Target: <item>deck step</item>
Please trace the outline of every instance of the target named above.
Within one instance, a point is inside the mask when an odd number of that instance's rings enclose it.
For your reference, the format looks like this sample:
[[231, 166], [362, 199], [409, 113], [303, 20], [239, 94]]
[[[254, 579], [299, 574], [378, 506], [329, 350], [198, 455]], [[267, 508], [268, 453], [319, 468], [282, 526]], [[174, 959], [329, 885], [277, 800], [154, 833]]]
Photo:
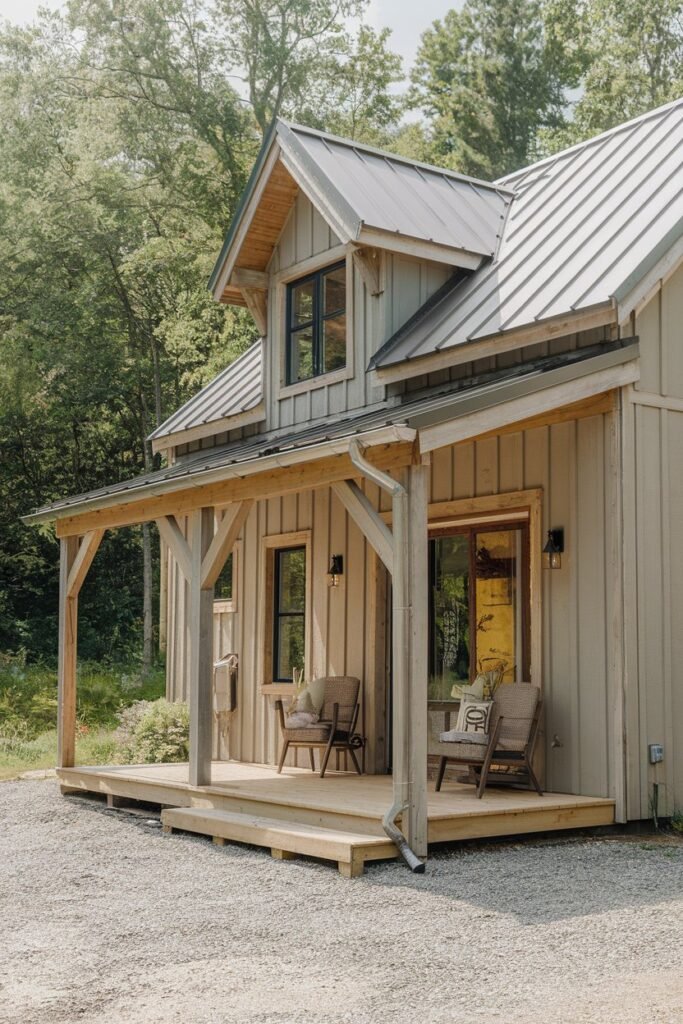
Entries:
[[337, 862], [340, 873], [346, 877], [355, 877], [363, 873], [366, 860], [391, 859], [397, 856], [396, 848], [386, 837], [363, 833], [345, 831], [294, 821], [263, 817], [245, 813], [200, 808], [168, 808], [162, 811], [161, 820], [165, 832], [171, 832], [175, 829], [211, 836], [215, 842], [230, 840], [270, 848], [274, 857], [285, 860], [300, 854]]

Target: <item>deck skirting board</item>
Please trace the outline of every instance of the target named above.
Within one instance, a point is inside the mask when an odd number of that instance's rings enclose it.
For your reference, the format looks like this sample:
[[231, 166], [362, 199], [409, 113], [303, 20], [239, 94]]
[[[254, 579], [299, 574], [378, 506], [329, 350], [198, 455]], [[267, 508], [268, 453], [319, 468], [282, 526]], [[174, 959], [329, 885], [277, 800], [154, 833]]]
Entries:
[[[353, 776], [333, 773], [325, 779], [301, 769], [288, 769], [280, 776], [270, 766], [215, 762], [212, 784], [193, 788], [184, 780], [185, 765], [108, 766], [57, 769], [58, 780], [64, 789], [155, 803], [171, 810], [164, 812], [168, 820], [188, 809], [187, 821], [209, 819], [221, 813], [234, 820], [223, 838], [250, 842], [294, 854], [307, 852], [294, 843], [294, 847], [282, 836], [326, 830], [322, 837], [330, 840], [330, 832], [367, 836], [367, 848], [384, 857], [392, 855], [380, 822], [391, 798], [391, 779], [387, 776]], [[615, 802], [607, 798], [548, 793], [540, 797], [528, 791], [488, 788], [482, 800], [477, 800], [473, 786], [448, 782], [440, 793], [428, 792], [428, 839], [430, 844], [596, 827], [615, 823]], [[340, 864], [355, 864], [351, 875], [359, 873], [365, 860], [375, 858], [365, 850], [351, 858], [333, 857]], [[258, 834], [257, 820], [270, 822], [261, 842], [254, 839]], [[239, 839], [247, 820], [251, 818], [250, 839]], [[198, 830], [221, 839], [220, 831], [209, 828]]]

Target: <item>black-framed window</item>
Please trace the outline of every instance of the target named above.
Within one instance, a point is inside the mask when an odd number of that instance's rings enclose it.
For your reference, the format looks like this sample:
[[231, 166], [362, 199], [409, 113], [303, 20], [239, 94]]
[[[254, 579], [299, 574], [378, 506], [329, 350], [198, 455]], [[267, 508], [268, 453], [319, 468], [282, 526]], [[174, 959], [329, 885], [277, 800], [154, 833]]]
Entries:
[[234, 592], [233, 575], [233, 553], [231, 552], [228, 556], [214, 587], [214, 601], [232, 601]]
[[346, 364], [346, 264], [342, 261], [289, 284], [287, 288], [286, 377], [286, 384], [292, 384], [343, 368]]
[[282, 682], [292, 681], [294, 668], [304, 669], [305, 654], [306, 586], [306, 546], [275, 549], [274, 554], [273, 662], [273, 681]]

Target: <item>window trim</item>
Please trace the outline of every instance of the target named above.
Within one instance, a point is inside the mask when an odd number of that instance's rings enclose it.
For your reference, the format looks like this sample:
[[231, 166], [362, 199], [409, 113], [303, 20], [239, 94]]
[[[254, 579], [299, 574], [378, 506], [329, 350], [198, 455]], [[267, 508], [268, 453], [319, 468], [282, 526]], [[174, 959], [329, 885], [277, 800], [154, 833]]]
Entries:
[[282, 534], [272, 535], [264, 537], [262, 543], [261, 593], [265, 596], [261, 606], [260, 641], [261, 663], [261, 694], [273, 696], [291, 695], [293, 683], [274, 680], [274, 644], [275, 552], [279, 549], [305, 547], [306, 566], [304, 640], [306, 674], [312, 678], [312, 554], [311, 531], [306, 530]]
[[[353, 377], [355, 360], [354, 345], [354, 270], [349, 245], [340, 245], [299, 262], [274, 275], [276, 286], [274, 332], [279, 353], [279, 370], [276, 400], [282, 400], [335, 384]], [[287, 385], [288, 329], [288, 297], [290, 285], [343, 263], [346, 269], [346, 366]]]

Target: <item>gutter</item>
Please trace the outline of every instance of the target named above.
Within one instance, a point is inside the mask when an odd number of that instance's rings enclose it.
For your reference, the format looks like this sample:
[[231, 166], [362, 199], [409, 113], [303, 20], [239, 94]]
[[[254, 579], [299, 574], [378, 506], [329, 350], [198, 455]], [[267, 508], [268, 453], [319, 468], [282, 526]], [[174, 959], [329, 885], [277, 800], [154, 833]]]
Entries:
[[[401, 538], [407, 530], [408, 510], [408, 497], [405, 488], [390, 476], [372, 465], [363, 457], [359, 439], [352, 439], [347, 449], [352, 462], [364, 476], [392, 496], [394, 538]], [[412, 873], [425, 873], [425, 865], [411, 849], [405, 837], [396, 824], [396, 818], [407, 809], [409, 798], [406, 783], [397, 784], [394, 776], [394, 800], [383, 816], [382, 825], [385, 832], [397, 848]], [[404, 570], [400, 559], [394, 559], [394, 605], [393, 616], [395, 645], [400, 648], [404, 644], [409, 625], [408, 619], [409, 609], [405, 606], [404, 593], [405, 587]], [[395, 705], [395, 713], [403, 714], [403, 709]], [[400, 736], [400, 730], [394, 729], [394, 736]]]

